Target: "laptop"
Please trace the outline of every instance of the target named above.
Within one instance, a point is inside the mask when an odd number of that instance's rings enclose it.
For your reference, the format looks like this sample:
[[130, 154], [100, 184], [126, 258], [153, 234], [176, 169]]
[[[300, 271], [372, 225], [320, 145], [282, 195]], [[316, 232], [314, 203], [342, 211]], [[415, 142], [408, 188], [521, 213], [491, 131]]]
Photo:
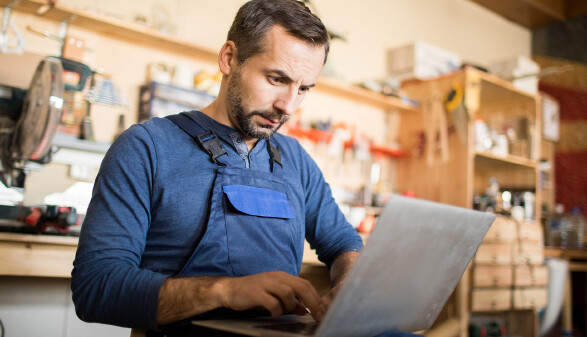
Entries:
[[494, 220], [496, 215], [434, 202], [393, 195], [379, 216], [376, 225], [360, 255], [322, 321], [314, 332], [312, 327], [317, 325], [310, 315], [303, 316], [289, 315], [277, 317], [213, 320], [193, 320], [192, 324], [216, 330], [250, 336], [299, 336], [372, 337], [385, 332], [396, 330], [411, 332], [429, 329], [455, 288]]

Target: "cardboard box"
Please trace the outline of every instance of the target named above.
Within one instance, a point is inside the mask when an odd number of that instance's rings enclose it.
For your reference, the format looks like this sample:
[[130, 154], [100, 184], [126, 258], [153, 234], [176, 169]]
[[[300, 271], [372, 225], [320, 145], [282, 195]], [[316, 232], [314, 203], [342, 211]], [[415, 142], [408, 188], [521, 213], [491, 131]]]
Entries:
[[399, 80], [418, 79], [422, 80], [432, 78], [457, 70], [461, 65], [461, 57], [455, 53], [425, 42], [420, 41], [416, 41], [407, 45], [395, 48], [389, 49], [387, 55], [388, 64], [387, 75]]

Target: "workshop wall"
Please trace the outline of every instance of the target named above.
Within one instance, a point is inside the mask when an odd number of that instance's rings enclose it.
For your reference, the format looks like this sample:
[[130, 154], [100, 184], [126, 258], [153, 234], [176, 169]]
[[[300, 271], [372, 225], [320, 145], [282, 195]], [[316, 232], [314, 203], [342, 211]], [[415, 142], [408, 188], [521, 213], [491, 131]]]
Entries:
[[[346, 41], [336, 40], [332, 42], [332, 49], [324, 74], [343, 81], [354, 83], [369, 79], [383, 79], [386, 74], [386, 53], [389, 48], [400, 46], [415, 40], [425, 41], [460, 54], [463, 60], [482, 65], [515, 55], [530, 56], [531, 44], [530, 32], [467, 0], [396, 0], [392, 1], [370, 0], [313, 0], [314, 7], [329, 29], [345, 37]], [[139, 86], [146, 83], [147, 67], [154, 62], [163, 62], [172, 67], [180, 65], [196, 71], [200, 70], [217, 71], [215, 62], [203, 62], [189, 56], [166, 52], [156, 46], [132, 44], [119, 39], [76, 27], [75, 20], [68, 33], [84, 40], [88, 49], [83, 60], [94, 69], [100, 69], [110, 76], [129, 104], [128, 108], [105, 108], [94, 104], [91, 113], [94, 124], [101, 126], [95, 131], [97, 140], [110, 141], [116, 133], [119, 114], [125, 115], [125, 128], [137, 121], [137, 107]], [[81, 9], [94, 11], [130, 21], [140, 20], [148, 25], [170, 32], [195, 43], [216, 51], [222, 46], [230, 23], [244, 0], [177, 0], [173, 1], [153, 0], [129, 0], [125, 1], [105, 0], [61, 0], [60, 4]], [[35, 25], [56, 33], [60, 23], [13, 11], [13, 19], [26, 38], [26, 53], [36, 55], [54, 55], [58, 53], [57, 42], [28, 32], [26, 26]], [[335, 112], [332, 103], [314, 94], [302, 107], [312, 107], [303, 118], [313, 117], [316, 111], [326, 118], [347, 111], [351, 114], [356, 112], [351, 105], [339, 103]], [[33, 184], [26, 187], [25, 202], [40, 202], [43, 197]], [[47, 183], [42, 192], [46, 192], [59, 177], [52, 176], [47, 179], [43, 171], [30, 173]], [[369, 132], [376, 138], [385, 138], [385, 123], [368, 123], [379, 127]], [[22, 87], [28, 86], [29, 78], [22, 77], [19, 82]], [[374, 113], [374, 120], [382, 120], [381, 111]], [[11, 68], [10, 62], [2, 62], [0, 68]], [[54, 192], [59, 192], [60, 184], [56, 184]], [[27, 66], [33, 69], [37, 65], [32, 62]], [[2, 79], [4, 70], [0, 69]]]

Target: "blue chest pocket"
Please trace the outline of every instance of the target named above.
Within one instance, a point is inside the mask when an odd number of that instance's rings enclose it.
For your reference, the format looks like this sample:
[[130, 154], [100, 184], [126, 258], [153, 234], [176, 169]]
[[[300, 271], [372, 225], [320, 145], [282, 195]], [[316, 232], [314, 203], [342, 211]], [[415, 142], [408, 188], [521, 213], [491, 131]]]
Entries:
[[227, 245], [229, 262], [235, 275], [245, 275], [269, 271], [281, 270], [294, 275], [298, 273], [296, 254], [296, 235], [298, 223], [286, 193], [266, 188], [241, 185], [225, 185], [221, 188], [226, 197], [224, 217], [226, 228]]
[[230, 185], [223, 186], [223, 190], [233, 207], [237, 210], [243, 213], [256, 216], [289, 219], [295, 219], [294, 213], [287, 199], [287, 195], [284, 193], [268, 189], [242, 185]]

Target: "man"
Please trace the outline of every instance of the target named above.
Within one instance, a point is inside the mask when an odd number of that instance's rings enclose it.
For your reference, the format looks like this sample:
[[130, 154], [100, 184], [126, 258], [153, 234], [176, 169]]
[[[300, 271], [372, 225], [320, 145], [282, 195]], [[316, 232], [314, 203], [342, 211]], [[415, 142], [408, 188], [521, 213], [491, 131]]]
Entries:
[[[275, 316], [288, 312], [304, 314], [308, 309], [316, 320], [321, 320], [332, 298], [358, 254], [363, 242], [341, 213], [318, 167], [295, 140], [275, 132], [290, 117], [314, 85], [327, 58], [329, 42], [325, 26], [301, 2], [294, 0], [252, 0], [239, 10], [218, 57], [219, 68], [223, 75], [219, 96], [207, 108], [168, 118], [156, 118], [131, 127], [116, 140], [103, 160], [80, 236], [79, 246], [72, 273], [72, 290], [78, 316], [83, 320], [156, 331], [168, 325], [223, 308], [238, 311], [263, 308]], [[301, 266], [304, 238], [316, 249], [320, 259], [329, 265], [333, 289], [322, 299], [311, 284], [297, 276]]]

